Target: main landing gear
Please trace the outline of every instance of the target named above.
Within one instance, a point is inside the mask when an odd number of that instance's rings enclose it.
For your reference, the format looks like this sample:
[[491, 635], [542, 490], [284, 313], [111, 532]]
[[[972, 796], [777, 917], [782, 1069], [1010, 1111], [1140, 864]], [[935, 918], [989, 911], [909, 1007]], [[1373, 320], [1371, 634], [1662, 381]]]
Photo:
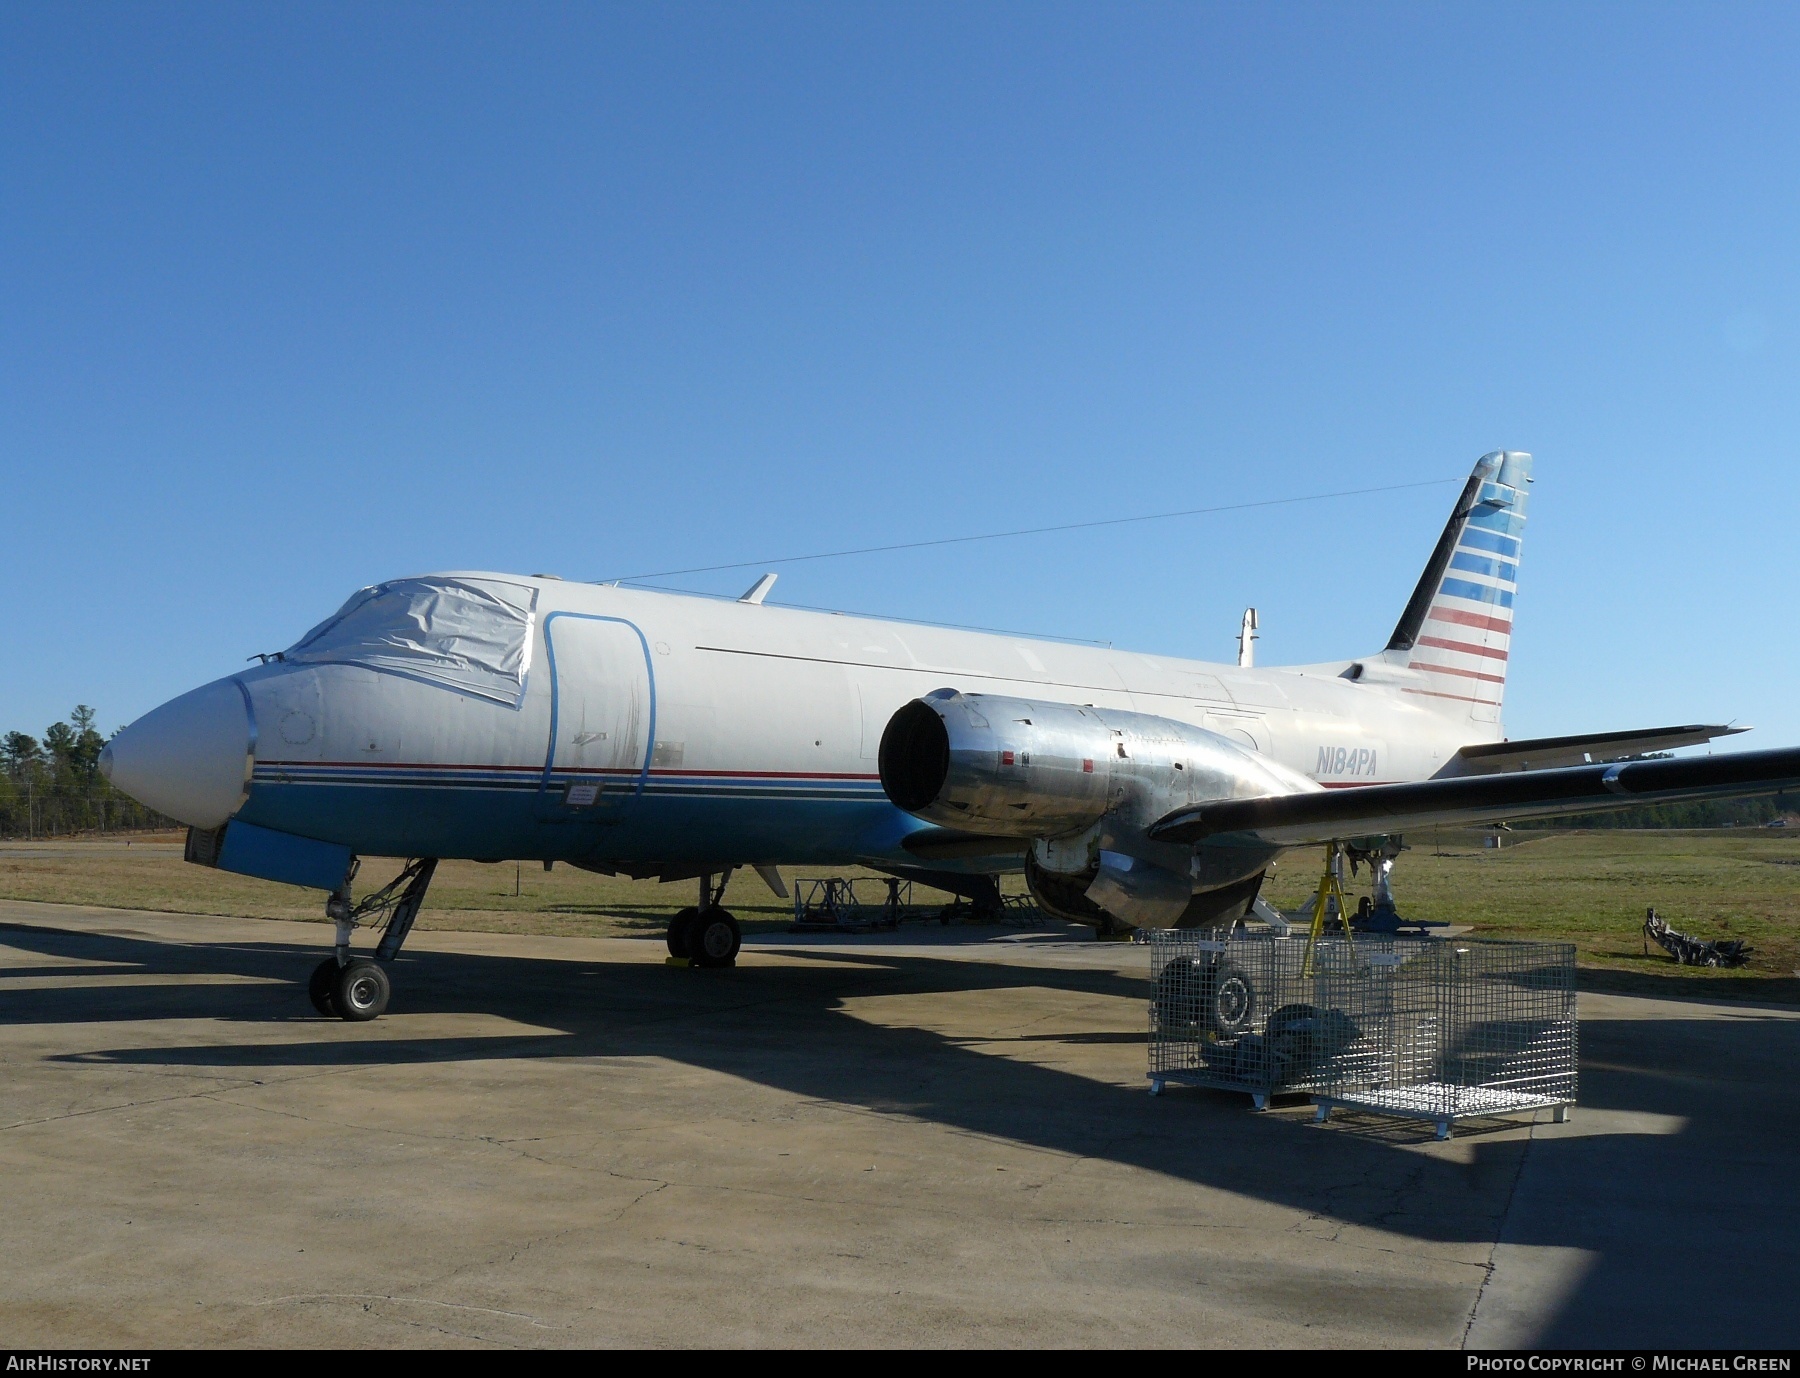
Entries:
[[685, 960], [693, 967], [716, 968], [734, 965], [741, 946], [741, 932], [733, 915], [719, 904], [733, 869], [728, 868], [718, 875], [716, 888], [712, 874], [699, 877], [699, 905], [680, 910], [671, 920], [667, 935], [667, 947], [672, 958]]
[[[309, 980], [308, 995], [317, 1012], [355, 1022], [373, 1020], [387, 1009], [392, 989], [386, 966], [397, 956], [417, 916], [437, 864], [437, 858], [410, 859], [400, 874], [386, 886], [352, 906], [350, 887], [361, 861], [354, 862], [342, 885], [327, 902], [327, 915], [336, 925], [336, 952], [315, 968]], [[350, 956], [350, 936], [359, 924], [372, 923], [385, 913], [387, 920], [373, 959]]]

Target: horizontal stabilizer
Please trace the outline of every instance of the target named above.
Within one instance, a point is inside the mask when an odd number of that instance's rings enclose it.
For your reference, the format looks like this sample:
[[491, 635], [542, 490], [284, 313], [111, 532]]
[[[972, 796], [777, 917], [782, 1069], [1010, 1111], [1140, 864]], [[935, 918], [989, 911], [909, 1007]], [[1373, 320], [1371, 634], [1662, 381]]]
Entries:
[[1723, 725], [1691, 725], [1510, 741], [1464, 746], [1437, 778], [1554, 768], [1584, 764], [1597, 764], [1690, 746], [1751, 730], [1746, 727]]
[[1025, 838], [993, 836], [942, 828], [934, 828], [915, 832], [902, 839], [902, 846], [912, 855], [928, 861], [974, 860], [988, 857], [1016, 861], [1030, 844]]
[[1502, 773], [1247, 799], [1224, 800], [1176, 810], [1151, 827], [1149, 835], [1158, 842], [1193, 843], [1222, 833], [1250, 834], [1273, 844], [1291, 845], [1397, 832], [1419, 827], [1465, 825], [1614, 810], [1644, 804], [1767, 794], [1800, 786], [1800, 748]]

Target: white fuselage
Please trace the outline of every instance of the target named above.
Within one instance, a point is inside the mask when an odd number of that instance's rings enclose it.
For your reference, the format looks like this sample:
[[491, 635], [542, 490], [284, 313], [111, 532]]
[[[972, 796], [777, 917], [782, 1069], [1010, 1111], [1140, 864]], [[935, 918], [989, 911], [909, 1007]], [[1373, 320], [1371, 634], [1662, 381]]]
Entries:
[[937, 688], [1093, 705], [1165, 717], [1222, 735], [1328, 787], [1422, 779], [1437, 773], [1463, 744], [1497, 738], [1499, 728], [1444, 711], [1420, 674], [1382, 658], [1298, 668], [1245, 668], [1083, 645], [641, 590], [492, 575], [461, 575], [536, 589], [529, 664], [516, 706], [354, 664], [272, 664], [240, 674], [253, 717], [255, 771], [243, 819], [346, 844], [367, 853], [588, 859], [646, 872], [680, 861], [767, 863], [893, 859], [900, 838], [920, 825], [885, 801], [876, 771], [879, 740], [896, 709]]

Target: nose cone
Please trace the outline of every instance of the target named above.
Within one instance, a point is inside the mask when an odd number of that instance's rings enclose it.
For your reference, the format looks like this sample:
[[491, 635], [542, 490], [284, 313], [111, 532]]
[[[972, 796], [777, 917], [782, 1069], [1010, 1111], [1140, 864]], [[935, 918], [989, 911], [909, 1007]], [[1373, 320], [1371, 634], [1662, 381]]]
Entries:
[[103, 751], [99, 767], [112, 784], [149, 807], [197, 828], [213, 828], [224, 822], [244, 801], [252, 761], [253, 727], [245, 697], [235, 680], [221, 680], [190, 692], [159, 707], [122, 730]]

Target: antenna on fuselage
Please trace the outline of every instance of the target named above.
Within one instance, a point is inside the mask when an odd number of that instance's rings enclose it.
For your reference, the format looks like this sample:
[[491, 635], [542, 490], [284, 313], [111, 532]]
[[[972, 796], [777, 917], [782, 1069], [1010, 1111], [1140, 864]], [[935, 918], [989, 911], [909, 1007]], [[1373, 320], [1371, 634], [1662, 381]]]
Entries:
[[764, 574], [736, 601], [746, 604], [761, 605], [778, 578], [777, 573], [769, 572]]
[[1256, 608], [1252, 607], [1245, 610], [1238, 639], [1238, 665], [1243, 668], [1252, 668], [1254, 664], [1254, 642], [1259, 639], [1258, 628], [1258, 613]]

